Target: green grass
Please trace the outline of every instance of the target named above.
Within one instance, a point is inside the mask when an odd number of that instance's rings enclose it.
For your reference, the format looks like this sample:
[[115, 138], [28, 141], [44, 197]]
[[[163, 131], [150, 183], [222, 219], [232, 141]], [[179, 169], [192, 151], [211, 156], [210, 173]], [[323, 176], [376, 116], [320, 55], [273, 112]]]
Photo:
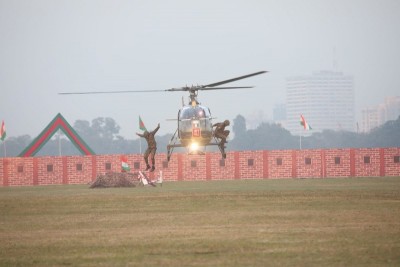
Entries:
[[169, 182], [160, 187], [101, 189], [91, 189], [86, 185], [22, 187], [0, 187], [0, 266], [205, 266], [400, 266], [400, 177], [383, 178], [256, 180], [197, 182]]

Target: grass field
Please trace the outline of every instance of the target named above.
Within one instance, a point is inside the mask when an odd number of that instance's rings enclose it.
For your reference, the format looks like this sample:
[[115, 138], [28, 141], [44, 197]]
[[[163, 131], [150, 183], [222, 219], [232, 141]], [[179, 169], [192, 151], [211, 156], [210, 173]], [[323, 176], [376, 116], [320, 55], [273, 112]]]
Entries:
[[317, 179], [259, 180], [192, 182], [169, 182], [160, 187], [101, 189], [91, 189], [86, 185], [22, 187], [0, 187], [0, 266], [231, 266], [400, 266], [400, 177], [385, 178]]

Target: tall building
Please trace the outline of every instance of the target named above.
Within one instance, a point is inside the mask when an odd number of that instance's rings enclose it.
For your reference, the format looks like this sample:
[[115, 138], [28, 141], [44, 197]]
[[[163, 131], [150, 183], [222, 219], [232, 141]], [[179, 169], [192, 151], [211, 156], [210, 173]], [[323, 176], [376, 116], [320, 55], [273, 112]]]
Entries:
[[400, 96], [394, 96], [392, 97], [386, 97], [385, 100], [384, 105], [385, 109], [384, 110], [384, 114], [385, 122], [391, 120], [397, 120], [397, 119], [400, 115]]
[[400, 115], [400, 96], [395, 96], [391, 97], [386, 97], [384, 102], [374, 107], [366, 108], [362, 110], [362, 117], [361, 132], [368, 132], [390, 120], [396, 120]]
[[372, 108], [367, 108], [362, 110], [362, 115], [361, 132], [368, 132], [372, 129], [377, 127], [382, 124], [382, 116], [381, 118], [382, 110], [381, 112], [382, 107], [381, 104], [380, 106]]
[[313, 128], [312, 132], [319, 132], [325, 129], [354, 131], [355, 127], [355, 110], [354, 106], [355, 100], [353, 77], [336, 71], [323, 71], [304, 76], [300, 76], [287, 78], [287, 103], [286, 107], [287, 115], [287, 128], [293, 135], [304, 134], [300, 125], [300, 115], [303, 114], [308, 123]]

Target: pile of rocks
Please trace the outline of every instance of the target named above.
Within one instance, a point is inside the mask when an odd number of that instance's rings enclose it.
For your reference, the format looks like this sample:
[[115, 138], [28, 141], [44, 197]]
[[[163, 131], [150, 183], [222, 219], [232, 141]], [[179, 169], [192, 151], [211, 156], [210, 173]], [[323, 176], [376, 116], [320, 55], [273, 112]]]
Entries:
[[124, 172], [120, 173], [114, 172], [109, 172], [109, 173], [98, 175], [95, 181], [91, 184], [90, 188], [99, 188], [120, 187], [135, 187], [139, 185], [139, 182], [138, 173], [130, 173]]

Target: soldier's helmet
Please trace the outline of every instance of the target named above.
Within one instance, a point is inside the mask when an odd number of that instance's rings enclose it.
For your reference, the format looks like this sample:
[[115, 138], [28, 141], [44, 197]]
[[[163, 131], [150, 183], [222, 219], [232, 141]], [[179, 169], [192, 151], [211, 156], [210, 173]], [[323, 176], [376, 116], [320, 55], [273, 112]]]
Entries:
[[225, 120], [224, 122], [225, 126], [229, 126], [230, 125], [230, 121], [229, 120]]

